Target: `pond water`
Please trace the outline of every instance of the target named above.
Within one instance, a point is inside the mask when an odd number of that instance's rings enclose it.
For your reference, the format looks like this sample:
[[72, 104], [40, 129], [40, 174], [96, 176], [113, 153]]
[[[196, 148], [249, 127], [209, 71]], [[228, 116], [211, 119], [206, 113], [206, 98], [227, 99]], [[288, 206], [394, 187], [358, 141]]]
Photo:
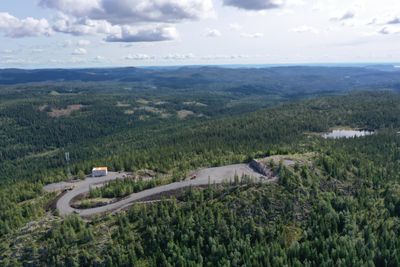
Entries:
[[373, 131], [357, 130], [334, 130], [330, 132], [323, 134], [322, 137], [326, 139], [331, 139], [350, 138], [360, 137], [364, 136], [373, 135], [374, 133]]

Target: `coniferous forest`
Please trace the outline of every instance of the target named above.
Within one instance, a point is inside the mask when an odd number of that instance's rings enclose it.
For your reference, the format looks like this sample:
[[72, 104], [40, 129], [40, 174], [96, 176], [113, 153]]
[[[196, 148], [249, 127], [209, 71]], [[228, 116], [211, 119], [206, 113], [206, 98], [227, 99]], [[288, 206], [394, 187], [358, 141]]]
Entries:
[[[221, 81], [205, 80], [187, 74], [197, 70], [182, 70], [146, 77], [139, 81], [71, 81], [57, 82], [47, 79], [19, 84], [8, 84], [0, 86], [0, 266], [312, 266], [400, 266], [400, 97], [397, 79], [393, 73], [381, 80], [371, 79], [360, 69], [315, 68], [302, 70], [308, 74], [314, 73], [314, 78], [286, 68], [277, 68], [274, 80], [260, 70], [241, 81], [233, 84], [240, 73], [220, 70]], [[189, 187], [175, 194], [162, 196], [160, 201], [134, 204], [129, 208], [116, 214], [99, 215], [88, 219], [76, 215], [60, 216], [54, 206], [58, 194], [44, 191], [43, 185], [83, 177], [91, 172], [93, 166], [106, 166], [111, 170], [154, 174], [156, 179], [149, 181], [117, 181], [100, 188], [91, 190], [89, 198], [122, 198], [131, 193], [182, 180], [195, 169], [247, 162], [255, 158], [270, 158], [268, 165], [279, 178], [276, 182], [262, 183], [247, 179], [201, 187]], [[324, 139], [321, 134], [340, 128], [372, 131], [371, 135], [356, 138]], [[337, 83], [337, 77], [361, 72], [358, 85]], [[69, 152], [71, 160], [67, 167], [64, 152]], [[295, 164], [285, 164], [285, 158], [293, 160]], [[206, 77], [211, 70], [205, 69], [202, 74]], [[317, 84], [313, 79], [326, 82]]]

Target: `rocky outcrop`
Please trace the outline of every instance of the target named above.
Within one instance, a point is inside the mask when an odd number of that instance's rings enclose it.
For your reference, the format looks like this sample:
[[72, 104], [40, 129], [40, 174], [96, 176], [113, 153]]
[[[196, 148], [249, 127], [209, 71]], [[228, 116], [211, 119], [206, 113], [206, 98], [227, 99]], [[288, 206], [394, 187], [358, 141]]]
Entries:
[[249, 163], [249, 165], [250, 167], [257, 172], [267, 177], [268, 178], [273, 178], [274, 176], [274, 175], [271, 169], [266, 166], [261, 162], [254, 159]]

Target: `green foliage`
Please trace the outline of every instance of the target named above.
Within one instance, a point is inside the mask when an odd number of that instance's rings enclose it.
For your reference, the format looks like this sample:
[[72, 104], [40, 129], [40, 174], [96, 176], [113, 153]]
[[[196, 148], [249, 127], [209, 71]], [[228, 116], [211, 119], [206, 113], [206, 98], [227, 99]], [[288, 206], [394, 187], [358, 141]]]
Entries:
[[[400, 96], [393, 92], [352, 94], [342, 97], [319, 98], [280, 106], [238, 116], [211, 116], [207, 118], [184, 121], [154, 119], [131, 128], [125, 125], [127, 118], [109, 108], [102, 113], [88, 110], [88, 114], [76, 114], [58, 121], [47, 118], [31, 117], [37, 123], [20, 121], [1, 133], [14, 141], [4, 147], [1, 165], [3, 183], [0, 192], [0, 226], [1, 231], [0, 264], [9, 266], [158, 266], [400, 266], [400, 252], [400, 134]], [[133, 170], [150, 169], [167, 175], [173, 179], [180, 179], [191, 170], [204, 166], [213, 166], [245, 161], [257, 155], [269, 155], [314, 152], [316, 158], [309, 164], [271, 165], [280, 176], [279, 182], [270, 184], [248, 183], [234, 183], [216, 187], [190, 188], [175, 199], [149, 204], [136, 204], [127, 212], [88, 221], [73, 216], [54, 222], [44, 231], [30, 233], [31, 241], [24, 241], [22, 248], [16, 245], [21, 238], [18, 231], [26, 222], [45, 217], [45, 207], [54, 195], [46, 195], [42, 190], [42, 184], [66, 179], [61, 150], [48, 154], [48, 148], [59, 149], [60, 143], [72, 154], [72, 173], [88, 173], [93, 165], [107, 164], [112, 170]], [[92, 196], [121, 197], [154, 186], [159, 182], [136, 182], [128, 180], [114, 182], [103, 188], [92, 190]], [[41, 124], [41, 119], [71, 126], [66, 137], [46, 140], [22, 134]], [[351, 139], [325, 140], [317, 134], [337, 126], [345, 126], [377, 130], [376, 135]], [[79, 123], [100, 120], [102, 116], [108, 123], [95, 125], [92, 133]], [[33, 112], [27, 106], [14, 109], [15, 112]], [[1, 110], [9, 117], [14, 116], [7, 106]], [[10, 132], [23, 128], [24, 124], [31, 125], [14, 135]], [[108, 126], [115, 118], [115, 127]], [[17, 255], [13, 259], [2, 255]], [[25, 144], [21, 150], [16, 144]]]
[[156, 187], [162, 185], [167, 184], [171, 182], [171, 180], [166, 178], [156, 178], [147, 181], [141, 180], [127, 179], [111, 181], [104, 186], [99, 188], [91, 188], [89, 194], [89, 198], [121, 198], [137, 192]]

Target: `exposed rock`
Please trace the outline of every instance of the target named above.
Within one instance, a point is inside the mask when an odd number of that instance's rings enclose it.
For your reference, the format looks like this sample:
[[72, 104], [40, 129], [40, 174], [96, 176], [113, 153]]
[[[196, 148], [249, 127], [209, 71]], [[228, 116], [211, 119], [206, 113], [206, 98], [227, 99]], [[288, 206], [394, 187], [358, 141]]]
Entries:
[[265, 176], [269, 179], [270, 179], [274, 178], [274, 174], [272, 170], [266, 166], [261, 162], [257, 161], [258, 160], [253, 159], [249, 164], [250, 167], [257, 172]]

